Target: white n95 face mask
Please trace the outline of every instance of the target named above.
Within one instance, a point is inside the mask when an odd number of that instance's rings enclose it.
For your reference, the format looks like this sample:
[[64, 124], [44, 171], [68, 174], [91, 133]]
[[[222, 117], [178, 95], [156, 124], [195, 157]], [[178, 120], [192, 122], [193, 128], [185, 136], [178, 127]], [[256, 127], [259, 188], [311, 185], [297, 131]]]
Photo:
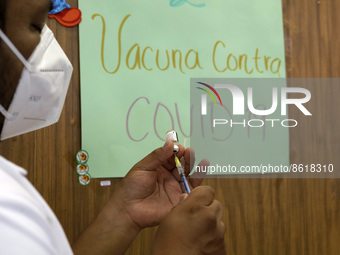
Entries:
[[58, 121], [64, 104], [73, 69], [72, 65], [56, 40], [51, 30], [45, 25], [41, 34], [41, 39], [31, 56], [27, 61], [12, 43], [4, 33], [0, 29], [0, 36], [7, 45], [25, 66], [23, 70], [12, 101], [7, 111], [1, 104], [0, 111], [5, 117], [3, 128], [1, 134], [1, 140], [26, 133], [52, 125]]

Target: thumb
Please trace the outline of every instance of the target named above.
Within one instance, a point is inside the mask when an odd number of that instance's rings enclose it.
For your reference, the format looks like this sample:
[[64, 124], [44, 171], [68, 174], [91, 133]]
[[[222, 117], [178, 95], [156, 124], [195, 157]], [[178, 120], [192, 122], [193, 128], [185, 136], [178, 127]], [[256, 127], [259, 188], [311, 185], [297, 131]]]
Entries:
[[165, 163], [173, 154], [173, 144], [171, 141], [167, 141], [162, 148], [159, 148], [155, 150], [149, 154], [135, 165], [131, 170], [138, 170], [136, 169], [147, 171], [155, 171], [157, 167], [158, 167]]

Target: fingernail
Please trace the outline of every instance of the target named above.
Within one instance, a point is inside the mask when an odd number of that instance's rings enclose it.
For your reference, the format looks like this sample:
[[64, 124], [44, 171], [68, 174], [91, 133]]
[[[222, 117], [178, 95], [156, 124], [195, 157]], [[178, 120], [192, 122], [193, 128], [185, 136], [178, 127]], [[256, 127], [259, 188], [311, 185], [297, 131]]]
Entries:
[[179, 202], [181, 202], [187, 198], [189, 196], [186, 194], [182, 194], [180, 197]]

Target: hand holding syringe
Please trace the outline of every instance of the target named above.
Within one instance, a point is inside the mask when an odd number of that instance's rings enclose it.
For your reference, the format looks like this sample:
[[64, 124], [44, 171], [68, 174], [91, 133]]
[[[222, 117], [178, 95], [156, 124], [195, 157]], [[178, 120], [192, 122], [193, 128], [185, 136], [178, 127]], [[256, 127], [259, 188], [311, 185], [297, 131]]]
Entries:
[[186, 193], [189, 194], [190, 192], [190, 188], [186, 179], [184, 170], [177, 156], [176, 157], [177, 152], [178, 154], [179, 148], [177, 144], [178, 140], [177, 132], [173, 130], [166, 133], [166, 139], [170, 141], [174, 142], [174, 149], [173, 151], [175, 156], [175, 160], [176, 166], [178, 170], [179, 175], [184, 185]]

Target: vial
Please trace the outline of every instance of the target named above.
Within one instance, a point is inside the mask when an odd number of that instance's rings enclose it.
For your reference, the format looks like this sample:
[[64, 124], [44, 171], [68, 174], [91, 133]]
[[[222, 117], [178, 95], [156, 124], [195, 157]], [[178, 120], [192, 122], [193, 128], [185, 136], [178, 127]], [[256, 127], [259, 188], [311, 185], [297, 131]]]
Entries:
[[179, 148], [178, 143], [179, 141], [178, 136], [176, 131], [172, 130], [166, 133], [166, 140], [171, 141], [174, 143], [173, 153], [176, 154], [179, 152]]

